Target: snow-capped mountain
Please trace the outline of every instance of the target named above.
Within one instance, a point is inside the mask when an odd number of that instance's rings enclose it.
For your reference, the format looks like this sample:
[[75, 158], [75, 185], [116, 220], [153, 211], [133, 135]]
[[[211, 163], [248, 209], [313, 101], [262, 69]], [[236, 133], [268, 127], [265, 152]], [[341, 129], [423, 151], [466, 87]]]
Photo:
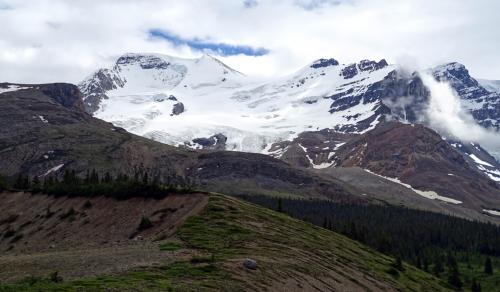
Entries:
[[[251, 78], [227, 66], [212, 56], [205, 55], [197, 59], [184, 59], [158, 54], [125, 54], [118, 59], [113, 67], [99, 70], [82, 82], [79, 86], [84, 95], [84, 103], [88, 112], [136, 134], [169, 144], [194, 148], [222, 149], [264, 153], [280, 157], [296, 156], [286, 152], [291, 150], [308, 153], [303, 163], [325, 168], [333, 163], [334, 149], [346, 141], [324, 138], [336, 135], [327, 133], [362, 134], [374, 128], [380, 121], [393, 119], [409, 123], [429, 123], [425, 113], [429, 103], [430, 91], [417, 73], [408, 74], [382, 60], [378, 62], [365, 60], [352, 64], [342, 64], [334, 59], [319, 59], [290, 75], [263, 82]], [[449, 83], [459, 96], [463, 105], [481, 126], [496, 129], [500, 126], [500, 93], [487, 89], [470, 76], [465, 66], [457, 63], [449, 63], [429, 70], [436, 80]], [[310, 150], [301, 144], [289, 147], [302, 139], [300, 133], [320, 131], [330, 129], [316, 137], [321, 137]], [[318, 152], [316, 144], [328, 142], [329, 149]]]
[[[85, 96], [84, 101], [88, 111], [97, 117], [111, 122], [132, 132], [165, 143], [199, 148], [212, 145], [222, 139], [226, 149], [259, 152], [266, 151], [272, 143], [290, 139], [304, 131], [331, 128], [346, 132], [361, 133], [374, 127], [385, 111], [379, 99], [370, 92], [370, 86], [382, 80], [395, 68], [384, 61], [377, 62], [364, 60], [356, 64], [341, 64], [333, 59], [320, 59], [291, 75], [268, 82], [258, 82], [230, 68], [211, 56], [205, 55], [198, 59], [183, 59], [157, 54], [126, 54], [118, 59], [113, 68], [99, 70], [79, 85]], [[221, 139], [214, 139], [216, 134]]]
[[[420, 73], [406, 73], [383, 60], [378, 62], [365, 60], [352, 64], [342, 64], [334, 59], [319, 59], [290, 75], [263, 82], [251, 78], [227, 66], [212, 56], [206, 55], [196, 59], [184, 59], [158, 54], [125, 54], [118, 59], [113, 67], [98, 70], [79, 85], [84, 95], [84, 103], [87, 111], [97, 117], [110, 122], [133, 133], [168, 144], [198, 149], [220, 149], [264, 153], [302, 167], [326, 168], [334, 165], [339, 148], [356, 136], [372, 130], [382, 121], [389, 120], [430, 125], [426, 112], [431, 96], [430, 89], [425, 85]], [[480, 125], [486, 128], [497, 129], [500, 125], [500, 93], [492, 91], [493, 81], [486, 87], [470, 76], [464, 65], [457, 63], [449, 63], [429, 70], [436, 80], [449, 83], [459, 97], [463, 105]], [[500, 181], [500, 166], [497, 160], [475, 144], [456, 142], [455, 137], [448, 137], [447, 142], [462, 155], [473, 168], [496, 181]]]

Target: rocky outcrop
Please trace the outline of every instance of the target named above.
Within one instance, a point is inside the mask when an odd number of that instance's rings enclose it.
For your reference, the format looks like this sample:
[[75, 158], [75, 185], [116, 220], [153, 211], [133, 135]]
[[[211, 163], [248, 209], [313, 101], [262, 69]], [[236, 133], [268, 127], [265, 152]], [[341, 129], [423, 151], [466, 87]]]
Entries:
[[345, 79], [350, 79], [357, 75], [358, 74], [358, 70], [361, 72], [370, 72], [382, 69], [388, 66], [388, 64], [385, 59], [383, 59], [378, 62], [369, 60], [362, 60], [358, 63], [354, 63], [349, 65], [342, 69], [341, 74], [341, 75]]
[[358, 72], [356, 64], [354, 63], [355, 64], [351, 64], [342, 69], [341, 74], [344, 78], [345, 79], [350, 79], [357, 75]]
[[107, 91], [119, 88], [124, 86], [126, 80], [122, 80], [114, 71], [107, 69], [100, 69], [90, 77], [80, 84], [78, 86], [80, 90], [83, 94], [83, 98], [84, 106], [86, 111], [91, 114], [98, 110], [99, 107], [102, 100], [108, 98], [106, 94]]
[[[220, 150], [224, 150], [226, 145], [227, 140], [226, 136], [220, 133], [219, 133], [206, 138], [196, 138], [191, 141], [195, 144], [195, 145], [188, 145], [191, 147], [199, 148], [199, 149]], [[195, 147], [197, 143], [200, 147]]]
[[170, 115], [178, 115], [184, 112], [185, 111], [184, 104], [182, 102], [178, 102], [174, 104], [172, 110], [172, 114]]
[[320, 59], [314, 62], [310, 67], [315, 69], [322, 68], [330, 66], [335, 66], [339, 65], [339, 62], [336, 60], [332, 58], [328, 59]]
[[369, 71], [369, 72], [382, 69], [389, 65], [385, 59], [383, 59], [378, 62], [370, 60], [363, 60], [359, 62], [358, 67], [360, 71]]
[[84, 112], [85, 110], [82, 100], [83, 97], [77, 86], [72, 84], [62, 83], [56, 83], [52, 84], [45, 84], [37, 86], [37, 89], [41, 91], [44, 94], [50, 97], [58, 103], [67, 108], [71, 109], [75, 109]]
[[430, 92], [425, 86], [417, 73], [407, 75], [397, 71], [393, 71], [381, 82], [375, 85], [372, 89], [372, 91], [377, 93], [378, 97], [389, 110], [388, 114], [393, 119], [413, 123], [417, 122], [421, 123], [426, 122], [426, 116], [425, 111], [429, 101]]
[[334, 155], [339, 147], [352, 139], [356, 137], [356, 135], [343, 133], [330, 129], [324, 129], [319, 131], [309, 131], [300, 133], [297, 137], [293, 139], [272, 144], [272, 145], [268, 151], [271, 156], [278, 158], [298, 167], [315, 168], [324, 168], [334, 166]]

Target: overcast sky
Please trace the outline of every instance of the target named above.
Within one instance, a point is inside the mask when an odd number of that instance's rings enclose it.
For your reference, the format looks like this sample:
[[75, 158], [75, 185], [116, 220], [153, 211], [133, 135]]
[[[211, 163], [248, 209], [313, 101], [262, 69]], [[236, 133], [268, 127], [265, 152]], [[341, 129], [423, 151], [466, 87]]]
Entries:
[[177, 0], [126, 1], [110, 0], [0, 0], [0, 81], [33, 83], [61, 81], [77, 83], [99, 67], [110, 65], [121, 54], [127, 52], [154, 52], [183, 57], [198, 57], [206, 50], [230, 66], [249, 75], [268, 76], [280, 75], [291, 72], [318, 58], [334, 57], [342, 63], [354, 62], [363, 59], [386, 59], [391, 63], [401, 63], [421, 68], [448, 61], [457, 61], [465, 64], [476, 78], [500, 79], [500, 1], [415, 0], [268, 0]]

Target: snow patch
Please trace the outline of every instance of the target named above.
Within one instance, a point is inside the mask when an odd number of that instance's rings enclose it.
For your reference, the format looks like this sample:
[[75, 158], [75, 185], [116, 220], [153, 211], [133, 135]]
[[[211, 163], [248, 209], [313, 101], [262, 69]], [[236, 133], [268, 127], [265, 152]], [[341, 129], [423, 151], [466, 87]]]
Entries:
[[475, 155], [473, 154], [469, 154], [469, 156], [473, 159], [475, 163], [491, 167], [495, 167], [494, 166], [480, 159]]
[[500, 216], [500, 211], [494, 210], [483, 209], [482, 211], [488, 213], [492, 215], [499, 216]]
[[0, 88], [0, 94], [7, 92], [17, 91], [22, 89], [26, 89], [29, 87], [24, 87], [16, 85], [11, 85], [7, 86], [7, 88]]
[[60, 169], [65, 165], [63, 164], [59, 164], [61, 165], [58, 165], [50, 169], [44, 174], [41, 176], [46, 176], [51, 173], [54, 172], [58, 171]]
[[38, 116], [40, 120], [44, 123], [48, 123], [48, 120], [45, 119], [44, 116], [40, 115]]
[[[319, 164], [315, 164], [312, 159], [311, 159], [307, 153], [307, 149], [299, 143], [298, 144], [298, 145], [305, 153], [306, 158], [308, 159], [311, 166], [315, 169], [322, 169], [327, 168], [333, 165], [335, 163], [324, 162]], [[333, 154], [331, 153], [330, 152], [328, 159], [330, 158], [330, 154]]]
[[462, 201], [456, 200], [451, 198], [438, 195], [436, 192], [432, 191], [423, 191], [415, 189], [410, 185], [402, 182], [397, 178], [392, 178], [383, 176], [375, 173], [367, 169], [363, 169], [366, 171], [372, 174], [393, 182], [397, 183], [409, 189], [410, 189], [419, 195], [429, 199], [435, 200], [439, 200], [447, 203], [458, 204], [464, 203]]
[[327, 168], [333, 165], [334, 163], [335, 162], [329, 163], [330, 162], [325, 162], [317, 165], [315, 164], [312, 165], [314, 169], [322, 169]]

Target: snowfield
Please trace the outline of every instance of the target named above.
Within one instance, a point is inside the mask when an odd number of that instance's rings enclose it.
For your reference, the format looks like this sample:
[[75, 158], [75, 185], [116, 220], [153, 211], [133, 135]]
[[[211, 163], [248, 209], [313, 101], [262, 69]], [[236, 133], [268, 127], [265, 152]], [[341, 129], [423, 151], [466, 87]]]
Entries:
[[[379, 102], [360, 101], [345, 109], [332, 107], [333, 113], [329, 113], [332, 103], [331, 95], [341, 94], [361, 94], [367, 90], [370, 85], [381, 80], [394, 70], [393, 65], [375, 70], [359, 71], [355, 76], [348, 78], [342, 75], [342, 70], [348, 65], [330, 65], [322, 67], [307, 66], [295, 73], [269, 82], [261, 82], [248, 77], [228, 67], [213, 57], [206, 55], [198, 59], [183, 59], [157, 54], [140, 55], [128, 54], [120, 58], [115, 66], [106, 72], [115, 79], [116, 88], [105, 92], [108, 99], [102, 99], [94, 116], [124, 128], [130, 132], [172, 145], [184, 145], [196, 138], [207, 137], [220, 133], [227, 137], [226, 149], [251, 152], [263, 152], [271, 143], [292, 139], [302, 132], [355, 124], [373, 116], [376, 109], [380, 106]], [[79, 85], [83, 92], [88, 94], [89, 84], [96, 83], [96, 75], [93, 75]], [[182, 103], [185, 111], [174, 116], [172, 112], [176, 103]], [[376, 119], [370, 123], [369, 127], [358, 132], [368, 131], [378, 123]]]

